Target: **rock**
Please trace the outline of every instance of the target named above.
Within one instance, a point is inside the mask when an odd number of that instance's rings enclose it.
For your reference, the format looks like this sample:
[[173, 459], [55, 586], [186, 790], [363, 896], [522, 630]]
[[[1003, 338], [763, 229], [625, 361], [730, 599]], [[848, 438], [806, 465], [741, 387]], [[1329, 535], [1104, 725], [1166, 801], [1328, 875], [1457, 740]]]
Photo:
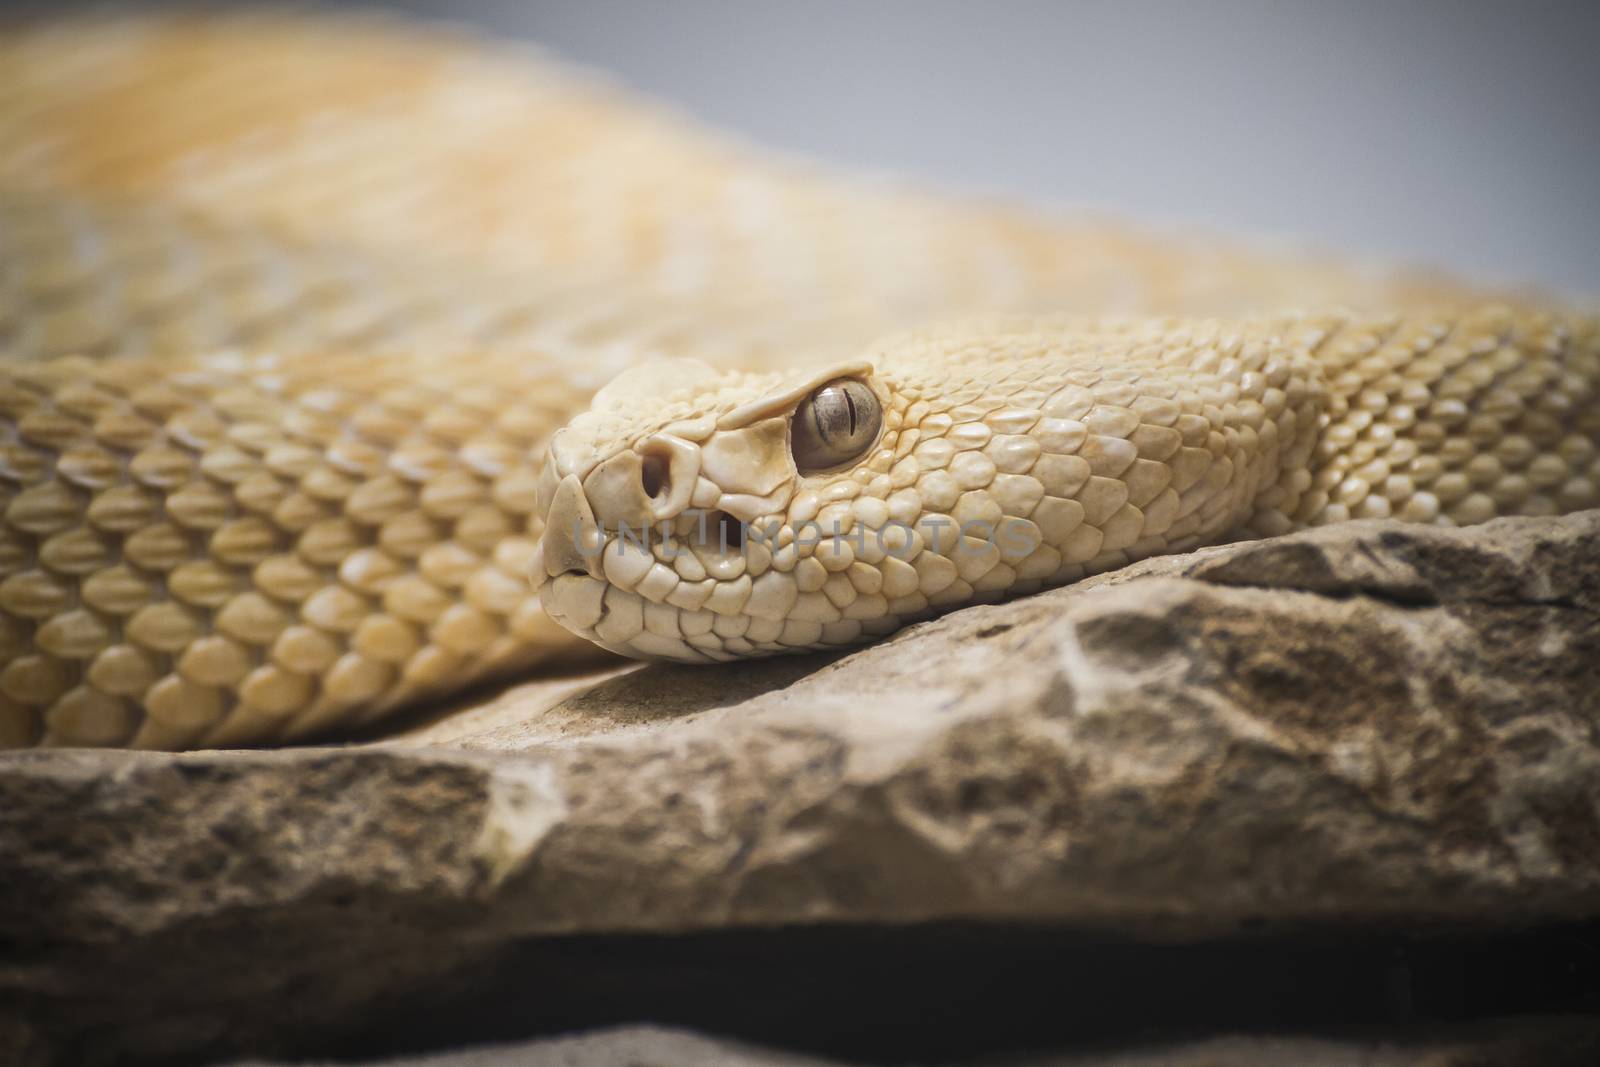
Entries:
[[[1563, 1020], [1533, 1020], [1409, 1035], [1403, 1045], [1381, 1037], [1346, 1037], [1339, 1040], [1269, 1037], [1231, 1037], [1172, 1042], [1137, 1042], [1134, 1048], [1074, 1054], [1036, 1053], [970, 1062], [972, 1067], [1308, 1067], [1484, 1067], [1489, 1064], [1535, 1064], [1591, 1067], [1600, 1055], [1600, 1025]], [[378, 1067], [639, 1067], [642, 1063], [656, 1067], [866, 1067], [857, 1061], [828, 1060], [675, 1030], [656, 1027], [629, 1027], [459, 1052], [385, 1059]], [[252, 1062], [237, 1067], [275, 1067]]]
[[1146, 562], [1064, 590], [952, 614], [856, 652], [715, 669], [659, 666], [522, 686], [396, 739], [343, 747], [173, 755], [78, 751], [23, 752], [0, 757], [0, 935], [11, 956], [0, 977], [0, 1036], [19, 1063], [314, 1046], [320, 1035], [369, 1025], [382, 1004], [440, 984], [464, 987], [527, 939], [920, 923], [1019, 923], [1155, 942], [1195, 942], [1309, 929], [1364, 930], [1400, 925], [1491, 934], [1536, 924], [1600, 919], [1600, 511], [1555, 519], [1504, 520], [1461, 532], [1368, 522]]

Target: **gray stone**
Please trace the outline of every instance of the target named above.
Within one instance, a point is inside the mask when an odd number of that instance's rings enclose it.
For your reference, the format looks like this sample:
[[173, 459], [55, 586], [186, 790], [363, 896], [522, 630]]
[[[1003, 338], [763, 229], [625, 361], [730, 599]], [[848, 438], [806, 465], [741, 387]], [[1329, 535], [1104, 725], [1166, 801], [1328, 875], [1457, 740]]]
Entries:
[[0, 1052], [20, 1061], [281, 1047], [365, 1020], [387, 999], [483, 969], [508, 945], [547, 935], [677, 934], [783, 925], [1027, 922], [1153, 940], [1211, 939], [1251, 931], [1406, 924], [1485, 931], [1600, 917], [1600, 512], [1555, 519], [1504, 520], [1461, 532], [1371, 522], [1149, 561], [1064, 590], [951, 614], [854, 653], [719, 668], [615, 667], [596, 677], [528, 683], [381, 742], [290, 751], [171, 754], [33, 751], [0, 757], [0, 937], [10, 950], [0, 975]]
[[[1038, 1053], [969, 1062], [971, 1067], [1489, 1067], [1509, 1064], [1590, 1067], [1600, 1059], [1600, 1023], [1557, 1017], [1408, 1033], [1399, 1042], [1391, 1036], [1363, 1035], [1330, 1039], [1236, 1036], [1172, 1042], [1130, 1042], [1131, 1047], [1087, 1053]], [[632, 1027], [473, 1050], [384, 1060], [373, 1067], [789, 1067], [868, 1067], [860, 1062], [823, 1059], [658, 1027]], [[255, 1063], [237, 1067], [290, 1067]]]
[[[1085, 1053], [1037, 1053], [969, 1061], [969, 1067], [1488, 1067], [1501, 1064], [1590, 1067], [1600, 1059], [1600, 1022], [1553, 1018], [1405, 1032], [1403, 1040], [1370, 1034], [1333, 1039], [1235, 1036], [1171, 1042], [1133, 1041], [1123, 1048]], [[660, 1027], [631, 1027], [471, 1050], [387, 1059], [373, 1067], [783, 1067], [869, 1067], [862, 1062], [825, 1059]], [[290, 1067], [254, 1062], [236, 1067]]]

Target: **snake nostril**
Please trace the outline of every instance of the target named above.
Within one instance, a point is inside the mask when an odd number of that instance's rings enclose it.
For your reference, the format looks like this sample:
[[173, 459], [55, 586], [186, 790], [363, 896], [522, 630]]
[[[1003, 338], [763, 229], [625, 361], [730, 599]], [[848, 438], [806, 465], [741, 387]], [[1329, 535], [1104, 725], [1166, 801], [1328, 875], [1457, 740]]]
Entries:
[[648, 454], [643, 457], [640, 468], [642, 488], [646, 496], [653, 500], [659, 499], [670, 487], [670, 469], [667, 457], [659, 454]]

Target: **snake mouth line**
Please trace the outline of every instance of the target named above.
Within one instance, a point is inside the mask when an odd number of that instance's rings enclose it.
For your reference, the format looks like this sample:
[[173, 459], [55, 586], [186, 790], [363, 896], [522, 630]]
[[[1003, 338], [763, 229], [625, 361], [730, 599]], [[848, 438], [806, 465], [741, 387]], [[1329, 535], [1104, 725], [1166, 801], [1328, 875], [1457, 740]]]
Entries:
[[568, 536], [574, 552], [588, 560], [598, 560], [603, 568], [608, 556], [623, 557], [635, 552], [640, 558], [669, 563], [691, 555], [703, 564], [748, 555], [754, 545], [773, 553], [793, 546], [798, 550], [813, 550], [817, 556], [840, 555], [848, 546], [854, 559], [862, 557], [872, 545], [876, 556], [908, 560], [927, 547], [940, 554], [978, 552], [991, 546], [1000, 549], [1002, 558], [1023, 559], [1041, 545], [1036, 526], [1016, 518], [993, 523], [983, 520], [946, 520], [939, 516], [915, 524], [893, 519], [874, 529], [858, 524], [847, 527], [836, 521], [829, 530], [811, 519], [789, 526], [779, 519], [751, 523], [719, 510], [687, 509], [690, 531], [667, 521], [634, 528], [623, 522], [617, 529], [588, 529], [577, 523]]
[[577, 525], [567, 532], [545, 531], [563, 558], [581, 543], [583, 564], [546, 577], [541, 589], [541, 604], [556, 623], [606, 648], [628, 656], [699, 663], [849, 644], [932, 611], [939, 591], [974, 566], [985, 571], [998, 559], [1016, 564], [1039, 548], [1037, 528], [1021, 520], [997, 524], [932, 517], [916, 525], [891, 520], [875, 527], [860, 523], [826, 529], [818, 522], [747, 522], [718, 510], [679, 515], [674, 521], [613, 529]]

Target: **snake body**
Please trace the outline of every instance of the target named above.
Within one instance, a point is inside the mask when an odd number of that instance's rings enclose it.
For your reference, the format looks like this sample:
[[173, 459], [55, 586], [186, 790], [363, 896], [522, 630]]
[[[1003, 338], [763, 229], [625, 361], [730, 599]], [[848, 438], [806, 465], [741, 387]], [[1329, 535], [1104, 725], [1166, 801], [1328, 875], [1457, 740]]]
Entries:
[[[733, 145], [543, 60], [432, 31], [360, 21], [256, 15], [78, 19], [22, 26], [0, 43], [0, 745], [79, 744], [173, 748], [294, 741], [345, 729], [479, 680], [581, 655], [588, 640], [634, 656], [718, 660], [858, 642], [939, 610], [1034, 590], [1155, 553], [1364, 516], [1455, 524], [1600, 506], [1600, 327], [1565, 310], [1496, 303], [1447, 282], [1370, 275], [1333, 263], [1164, 239], [830, 174]], [[795, 465], [794, 422], [821, 386], [852, 381], [882, 414], [863, 453], [824, 471]], [[1286, 316], [1279, 308], [1354, 308]]]
[[[1594, 324], [1491, 308], [1453, 314], [1374, 318], [1332, 315], [1237, 321], [1025, 322], [946, 326], [874, 346], [859, 360], [805, 374], [677, 373], [689, 387], [664, 393], [657, 368], [606, 387], [590, 412], [556, 435], [543, 478], [546, 526], [540, 559], [547, 611], [570, 630], [624, 654], [698, 662], [846, 644], [949, 607], [1038, 590], [1159, 553], [1182, 551], [1232, 536], [1266, 536], [1357, 517], [1466, 525], [1504, 514], [1547, 515], [1599, 505], [1600, 335]], [[832, 380], [868, 384], [883, 412], [882, 433], [843, 469], [807, 474], [791, 441], [797, 414], [818, 385]], [[654, 480], [638, 474], [652, 454], [664, 456]], [[732, 547], [721, 531], [738, 520]]]

